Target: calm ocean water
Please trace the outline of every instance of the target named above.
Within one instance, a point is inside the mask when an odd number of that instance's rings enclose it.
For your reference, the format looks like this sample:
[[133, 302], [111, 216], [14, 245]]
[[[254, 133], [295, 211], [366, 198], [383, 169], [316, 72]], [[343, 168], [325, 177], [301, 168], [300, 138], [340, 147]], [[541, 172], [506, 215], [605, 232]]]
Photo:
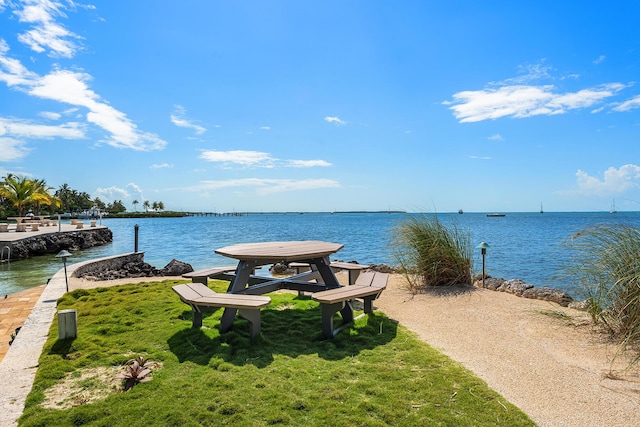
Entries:
[[[107, 219], [102, 222], [114, 232], [113, 244], [74, 253], [69, 263], [134, 251], [134, 225], [139, 224], [139, 250], [145, 252], [145, 261], [159, 268], [163, 267], [174, 258], [189, 263], [196, 269], [233, 264], [234, 261], [215, 254], [213, 250], [231, 244], [262, 241], [305, 240], [321, 240], [345, 244], [344, 248], [331, 258], [364, 263], [378, 263], [395, 264], [389, 244], [394, 226], [409, 214], [365, 213], [254, 214], [245, 216], [125, 219]], [[490, 275], [507, 279], [518, 278], [537, 286], [551, 286], [571, 291], [570, 286], [557, 276], [569, 260], [569, 253], [562, 245], [563, 240], [590, 225], [604, 222], [624, 223], [640, 227], [640, 212], [619, 212], [613, 215], [606, 212], [582, 213], [508, 213], [505, 217], [489, 218], [484, 213], [438, 214], [441, 221], [448, 224], [455, 222], [459, 228], [470, 231], [474, 247], [483, 240], [490, 245], [486, 258], [486, 271]], [[0, 264], [0, 295], [18, 291], [45, 283], [63, 264], [52, 255]], [[480, 250], [474, 250], [475, 272], [481, 271]]]

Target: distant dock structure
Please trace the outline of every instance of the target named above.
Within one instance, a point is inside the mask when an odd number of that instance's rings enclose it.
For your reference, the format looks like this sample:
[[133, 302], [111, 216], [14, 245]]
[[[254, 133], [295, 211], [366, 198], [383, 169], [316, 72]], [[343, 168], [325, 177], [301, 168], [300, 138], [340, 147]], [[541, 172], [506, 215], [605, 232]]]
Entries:
[[220, 213], [218, 212], [185, 212], [185, 216], [197, 216], [195, 217], [202, 216], [243, 216], [244, 214], [245, 213], [235, 212]]

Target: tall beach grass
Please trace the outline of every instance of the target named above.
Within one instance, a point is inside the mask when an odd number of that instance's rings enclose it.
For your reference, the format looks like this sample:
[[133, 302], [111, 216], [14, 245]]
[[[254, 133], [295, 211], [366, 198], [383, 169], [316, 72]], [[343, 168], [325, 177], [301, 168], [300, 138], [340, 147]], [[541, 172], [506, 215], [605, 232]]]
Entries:
[[574, 252], [573, 264], [568, 267], [567, 271], [577, 283], [576, 288], [581, 290], [586, 301], [588, 311], [595, 322], [604, 325], [613, 336], [620, 341], [623, 347], [636, 346], [640, 341], [640, 229], [629, 225], [619, 224], [600, 224], [588, 228], [572, 236], [567, 243]]
[[393, 241], [393, 254], [412, 291], [417, 292], [425, 288], [435, 286], [447, 286], [472, 283], [473, 256], [470, 233], [459, 228], [455, 222], [449, 226], [442, 223], [435, 214], [421, 214], [407, 218], [395, 227]]

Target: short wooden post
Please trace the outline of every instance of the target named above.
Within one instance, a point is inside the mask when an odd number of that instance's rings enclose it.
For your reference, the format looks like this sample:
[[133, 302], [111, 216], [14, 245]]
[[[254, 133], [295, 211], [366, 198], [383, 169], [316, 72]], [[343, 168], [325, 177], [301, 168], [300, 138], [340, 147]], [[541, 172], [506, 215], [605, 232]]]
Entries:
[[77, 337], [77, 309], [67, 309], [58, 311], [58, 326], [59, 338], [60, 340], [69, 338], [73, 338]]

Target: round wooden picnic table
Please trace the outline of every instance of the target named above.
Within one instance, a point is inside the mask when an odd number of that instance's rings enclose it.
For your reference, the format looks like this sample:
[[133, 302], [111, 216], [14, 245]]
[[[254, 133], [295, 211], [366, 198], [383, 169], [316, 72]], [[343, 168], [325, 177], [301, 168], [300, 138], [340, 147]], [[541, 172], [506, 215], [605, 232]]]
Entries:
[[342, 249], [345, 245], [341, 244], [319, 241], [284, 241], [280, 242], [263, 242], [238, 244], [225, 247], [216, 250], [215, 253], [231, 258], [242, 260], [251, 260], [271, 262], [289, 261], [293, 261], [322, 258], [326, 257]]

